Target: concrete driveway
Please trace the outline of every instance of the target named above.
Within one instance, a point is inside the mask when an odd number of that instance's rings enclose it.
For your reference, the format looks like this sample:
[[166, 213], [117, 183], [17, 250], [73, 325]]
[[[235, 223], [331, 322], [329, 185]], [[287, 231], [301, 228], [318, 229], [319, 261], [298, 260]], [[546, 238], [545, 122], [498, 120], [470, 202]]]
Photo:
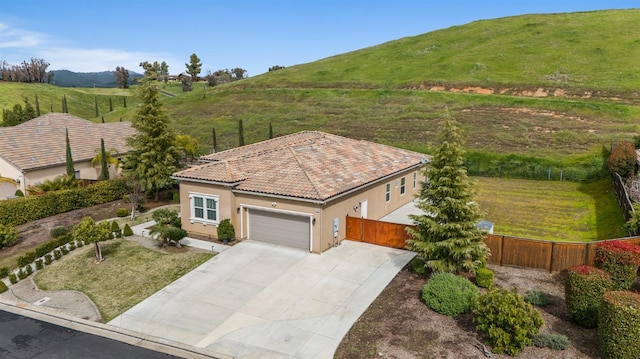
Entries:
[[108, 323], [112, 325], [210, 350], [225, 356], [243, 358], [332, 358], [339, 343], [355, 321], [394, 277], [415, 255], [411, 252], [358, 242], [346, 241], [321, 255], [311, 254], [301, 250], [252, 241], [244, 241], [228, 249]]

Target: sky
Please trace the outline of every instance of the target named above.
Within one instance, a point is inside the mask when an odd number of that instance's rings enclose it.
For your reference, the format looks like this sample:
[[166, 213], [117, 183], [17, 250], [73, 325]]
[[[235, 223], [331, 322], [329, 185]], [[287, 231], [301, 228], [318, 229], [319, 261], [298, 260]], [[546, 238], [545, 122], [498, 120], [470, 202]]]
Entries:
[[116, 66], [123, 66], [130, 71], [142, 73], [140, 62], [167, 61], [171, 75], [183, 72], [191, 54], [195, 53], [202, 61], [202, 76], [220, 69], [243, 68], [252, 76], [266, 72], [273, 65], [288, 66], [305, 63], [403, 38], [480, 20], [535, 13], [549, 13], [636, 8], [640, 7], [638, 1], [560, 0], [516, 1], [510, 0], [268, 0], [0, 0], [0, 60], [15, 65], [32, 58], [41, 58], [50, 63], [50, 70], [69, 70], [77, 72], [114, 71]]

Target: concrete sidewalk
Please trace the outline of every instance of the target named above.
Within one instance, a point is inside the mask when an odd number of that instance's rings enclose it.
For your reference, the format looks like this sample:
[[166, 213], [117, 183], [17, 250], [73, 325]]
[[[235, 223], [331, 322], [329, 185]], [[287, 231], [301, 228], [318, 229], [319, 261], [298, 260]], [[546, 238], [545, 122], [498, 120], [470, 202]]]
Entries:
[[336, 348], [355, 321], [395, 276], [416, 255], [411, 252], [363, 243], [347, 241], [321, 255], [311, 254], [305, 251], [248, 240], [241, 242], [228, 249], [108, 323], [114, 326], [152, 335], [241, 358], [332, 358]]

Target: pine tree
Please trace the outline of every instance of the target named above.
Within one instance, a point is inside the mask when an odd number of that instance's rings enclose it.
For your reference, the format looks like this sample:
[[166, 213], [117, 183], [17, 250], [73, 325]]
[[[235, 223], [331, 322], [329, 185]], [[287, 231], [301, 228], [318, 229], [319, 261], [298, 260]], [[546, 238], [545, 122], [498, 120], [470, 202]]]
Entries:
[[136, 134], [126, 140], [131, 149], [124, 162], [125, 166], [126, 177], [137, 180], [142, 191], [148, 192], [155, 191], [155, 200], [158, 200], [160, 189], [172, 184], [170, 177], [178, 168], [180, 157], [179, 151], [176, 147], [176, 135], [170, 126], [170, 121], [159, 100], [159, 91], [152, 81], [145, 78], [139, 89], [142, 103], [132, 121], [132, 127], [136, 129]]
[[70, 144], [68, 133], [68, 129], [66, 128], [65, 127], [66, 147], [66, 172], [67, 176], [71, 177], [75, 177], [75, 172], [71, 149]]
[[105, 148], [104, 140], [105, 139], [101, 138], [100, 158], [101, 168], [101, 172], [99, 178], [98, 176], [98, 180], [108, 180], [109, 178], [109, 170], [106, 151]]
[[243, 121], [241, 120], [239, 120], [239, 146], [244, 146], [245, 143], [244, 142], [243, 123]]
[[418, 258], [423, 259], [427, 267], [437, 272], [455, 272], [464, 271], [472, 273], [485, 265], [489, 251], [483, 240], [483, 231], [476, 226], [482, 214], [473, 199], [473, 189], [464, 164], [464, 151], [461, 131], [455, 120], [449, 118], [441, 124], [439, 136], [441, 144], [434, 155], [432, 161], [425, 171], [425, 176], [428, 180], [423, 183], [416, 206], [423, 211], [423, 215], [410, 215], [410, 217], [418, 229], [407, 229], [412, 239], [407, 241], [408, 248], [418, 253]]

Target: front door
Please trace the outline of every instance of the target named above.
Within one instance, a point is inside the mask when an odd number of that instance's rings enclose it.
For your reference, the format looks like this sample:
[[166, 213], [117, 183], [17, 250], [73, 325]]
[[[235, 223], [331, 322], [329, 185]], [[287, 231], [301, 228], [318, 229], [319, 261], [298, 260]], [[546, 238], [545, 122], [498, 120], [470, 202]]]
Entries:
[[361, 210], [361, 217], [366, 219], [368, 214], [368, 207], [367, 200], [362, 200], [360, 204]]

